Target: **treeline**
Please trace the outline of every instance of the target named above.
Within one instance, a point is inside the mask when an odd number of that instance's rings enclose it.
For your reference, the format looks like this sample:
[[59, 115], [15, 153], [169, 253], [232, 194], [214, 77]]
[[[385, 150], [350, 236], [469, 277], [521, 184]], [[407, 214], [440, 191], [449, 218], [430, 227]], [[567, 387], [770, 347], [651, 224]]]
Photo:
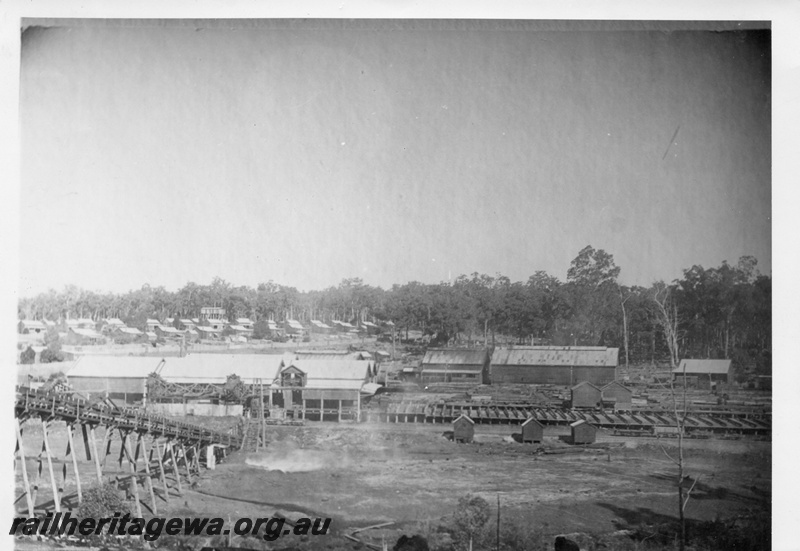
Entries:
[[387, 290], [365, 284], [360, 278], [345, 279], [337, 286], [319, 291], [300, 292], [295, 288], [268, 281], [255, 287], [235, 286], [217, 277], [208, 286], [190, 282], [176, 292], [147, 285], [125, 294], [98, 294], [72, 286], [19, 301], [20, 318], [57, 320], [67, 317], [120, 318], [130, 326], [142, 328], [147, 318], [198, 317], [202, 306], [222, 306], [230, 320], [246, 316], [253, 320], [290, 320], [394, 321], [401, 335], [413, 329], [432, 336], [435, 343], [479, 342], [491, 345], [501, 336], [522, 344], [593, 345], [620, 347], [621, 364], [666, 361], [674, 363], [681, 358], [731, 358], [737, 366], [753, 366], [761, 372], [769, 372], [771, 344], [771, 277], [759, 275], [754, 257], [742, 257], [734, 267], [726, 262], [716, 268], [693, 267], [684, 271], [684, 277], [671, 283], [657, 282], [650, 287], [626, 286], [617, 283], [620, 270], [609, 253], [586, 246], [571, 263], [565, 282], [540, 270], [524, 281], [514, 282], [504, 275], [464, 274], [452, 282], [396, 284]]

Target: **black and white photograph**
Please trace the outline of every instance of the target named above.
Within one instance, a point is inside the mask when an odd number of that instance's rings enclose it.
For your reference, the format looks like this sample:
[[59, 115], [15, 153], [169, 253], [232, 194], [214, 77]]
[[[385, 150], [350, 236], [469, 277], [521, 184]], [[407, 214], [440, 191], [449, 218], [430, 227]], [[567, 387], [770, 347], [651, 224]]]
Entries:
[[6, 499], [7, 545], [23, 551], [66, 549], [479, 551], [483, 550], [684, 551], [794, 549], [792, 541], [772, 541], [777, 511], [772, 487], [785, 486], [773, 464], [773, 436], [790, 442], [797, 428], [773, 425], [773, 387], [794, 388], [773, 338], [773, 270], [795, 254], [776, 246], [773, 206], [786, 201], [774, 183], [775, 152], [792, 148], [777, 130], [778, 65], [787, 63], [776, 44], [788, 21], [713, 10], [714, 17], [637, 17], [609, 10], [607, 16], [537, 17], [534, 12], [431, 15], [396, 5], [366, 17], [338, 3], [318, 15], [154, 10], [155, 16], [84, 9], [19, 12], [10, 42], [15, 60], [9, 199], [15, 254], [8, 276], [6, 406], [6, 451], [15, 450]]

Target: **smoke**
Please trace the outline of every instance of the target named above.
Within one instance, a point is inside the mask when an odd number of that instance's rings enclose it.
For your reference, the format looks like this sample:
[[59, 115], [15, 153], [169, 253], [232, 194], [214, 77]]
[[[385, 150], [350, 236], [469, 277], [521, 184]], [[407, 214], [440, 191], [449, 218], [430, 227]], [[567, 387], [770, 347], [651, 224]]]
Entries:
[[344, 467], [350, 462], [346, 455], [312, 449], [302, 449], [285, 442], [281, 442], [281, 448], [272, 449], [246, 457], [245, 464], [271, 471], [278, 471], [286, 473], [306, 472]]

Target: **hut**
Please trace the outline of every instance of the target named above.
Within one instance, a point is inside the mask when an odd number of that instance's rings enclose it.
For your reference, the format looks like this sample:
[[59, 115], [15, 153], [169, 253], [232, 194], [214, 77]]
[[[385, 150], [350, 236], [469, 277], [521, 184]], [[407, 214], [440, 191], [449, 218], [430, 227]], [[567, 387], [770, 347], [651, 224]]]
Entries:
[[472, 443], [474, 436], [474, 422], [471, 418], [464, 414], [462, 414], [454, 420], [453, 425], [454, 428], [453, 433], [453, 438], [455, 442]]
[[522, 443], [540, 443], [543, 439], [543, 435], [544, 425], [534, 417], [530, 417], [521, 425], [522, 431]]
[[617, 411], [630, 411], [632, 403], [632, 391], [617, 381], [614, 381], [602, 387], [601, 392], [602, 400], [603, 404]]
[[590, 444], [595, 442], [596, 438], [596, 428], [588, 423], [584, 420], [580, 420], [571, 424], [571, 438], [572, 444]]
[[602, 402], [602, 390], [588, 381], [582, 381], [571, 388], [571, 408], [596, 408]]
[[512, 346], [495, 349], [491, 357], [491, 383], [572, 385], [580, 381], [587, 381], [597, 385], [603, 385], [615, 380], [618, 361], [618, 348], [594, 347], [523, 346], [522, 346]]

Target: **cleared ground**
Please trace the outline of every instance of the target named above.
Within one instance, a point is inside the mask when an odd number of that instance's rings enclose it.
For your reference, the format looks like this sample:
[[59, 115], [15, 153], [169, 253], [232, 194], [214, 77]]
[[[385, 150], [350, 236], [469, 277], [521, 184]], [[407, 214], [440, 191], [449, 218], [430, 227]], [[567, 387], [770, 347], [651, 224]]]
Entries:
[[[207, 471], [180, 497], [174, 496], [169, 508], [159, 503], [159, 514], [230, 517], [271, 516], [276, 512], [333, 518], [332, 530], [337, 534], [386, 521], [397, 523], [388, 529], [365, 532], [361, 538], [380, 544], [382, 537], [392, 543], [403, 533], [434, 531], [440, 523], [446, 524], [460, 497], [472, 492], [486, 499], [494, 509], [499, 494], [502, 522], [528, 526], [530, 530], [547, 535], [578, 532], [600, 534], [645, 523], [664, 523], [676, 518], [675, 466], [664, 452], [676, 455], [676, 439], [621, 438], [600, 434], [599, 443], [609, 448], [578, 453], [541, 453], [538, 446], [518, 444], [510, 437], [517, 427], [477, 425], [475, 444], [455, 444], [444, 436], [450, 425], [312, 423], [303, 427], [270, 426], [267, 450], [248, 454], [236, 453], [213, 471]], [[758, 441], [690, 440], [685, 445], [686, 472], [697, 481], [686, 514], [692, 520], [714, 520], [754, 511], [769, 511], [771, 496], [771, 443]], [[567, 433], [563, 430], [547, 429], [544, 447], [550, 452], [571, 448], [558, 439]], [[25, 433], [29, 453], [41, 446], [41, 431], [33, 425]], [[53, 451], [61, 457], [64, 447], [63, 429], [53, 430]], [[79, 448], [84, 480], [91, 480], [92, 469]], [[336, 548], [354, 548], [358, 545], [335, 537]], [[41, 500], [51, 495], [47, 480], [39, 492]], [[207, 420], [218, 427], [234, 420]], [[115, 455], [108, 457], [108, 466], [114, 465]], [[30, 474], [36, 463], [28, 461]]]

